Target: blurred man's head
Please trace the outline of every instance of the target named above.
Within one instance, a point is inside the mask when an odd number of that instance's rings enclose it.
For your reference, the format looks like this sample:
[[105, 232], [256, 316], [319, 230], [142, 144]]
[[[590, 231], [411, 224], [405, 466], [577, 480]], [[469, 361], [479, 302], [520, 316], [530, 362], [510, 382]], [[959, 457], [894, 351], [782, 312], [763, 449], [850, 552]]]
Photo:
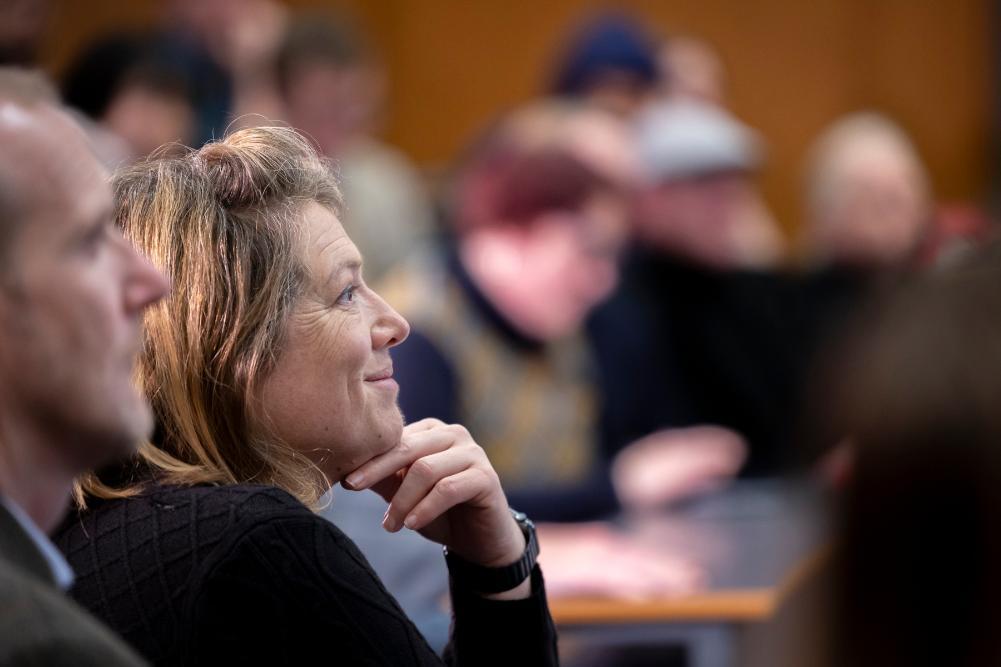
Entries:
[[547, 340], [567, 335], [579, 328], [588, 312], [613, 290], [617, 280], [617, 257], [626, 234], [626, 192], [633, 184], [636, 172], [629, 135], [619, 121], [607, 114], [571, 105], [545, 102], [521, 110], [506, 118], [475, 151], [459, 174], [453, 196], [453, 219], [458, 234], [462, 260], [473, 279], [515, 327], [534, 339]]
[[189, 144], [194, 140], [195, 118], [190, 83], [179, 67], [168, 62], [150, 46], [148, 37], [140, 35], [118, 35], [104, 38], [93, 43], [82, 52], [65, 75], [62, 84], [63, 98], [66, 104], [81, 112], [124, 141], [132, 158], [145, 157], [164, 144], [175, 142]]
[[35, 63], [39, 45], [45, 35], [51, 10], [52, 0], [3, 0], [0, 4], [0, 65], [17, 65], [28, 66]]
[[291, 124], [316, 142], [321, 152], [329, 156], [336, 156], [357, 136], [371, 130], [382, 104], [384, 82], [381, 70], [357, 28], [347, 18], [324, 14], [302, 16], [292, 22], [279, 49], [277, 59], [277, 75], [280, 92]]
[[656, 60], [656, 46], [641, 24], [625, 14], [611, 13], [600, 15], [581, 25], [568, 41], [558, 63], [552, 92], [556, 95], [574, 100], [626, 117], [632, 116], [649, 100], [657, 84], [660, 73]]
[[[752, 131], [719, 107], [692, 100], [663, 103], [651, 108], [640, 117], [636, 137], [646, 184], [636, 200], [635, 215], [636, 233], [641, 242], [661, 253], [685, 258], [696, 263], [721, 268], [751, 263], [773, 244], [771, 222], [761, 210], [762, 220], [755, 219], [760, 202], [752, 179], [761, 159], [760, 142]], [[759, 240], [756, 234], [768, 237]]]
[[849, 116], [837, 122], [822, 134], [812, 150], [807, 185], [807, 212], [804, 230], [804, 254], [814, 263], [840, 263], [866, 267], [894, 265], [913, 257], [931, 219], [931, 196], [926, 171], [914, 146], [903, 130], [885, 117], [870, 112]]
[[132, 386], [131, 376], [139, 342], [142, 309], [166, 294], [165, 280], [127, 244], [114, 225], [111, 193], [105, 174], [90, 151], [83, 133], [55, 103], [52, 91], [37, 77], [24, 71], [0, 69], [0, 201], [0, 435], [4, 447], [23, 441], [39, 444], [51, 450], [51, 463], [71, 472], [87, 469], [128, 451], [149, 434], [152, 423], [148, 406]]
[[684, 35], [676, 35], [669, 38], [658, 50], [658, 62], [661, 73], [661, 93], [666, 100], [696, 100], [718, 105], [725, 106], [727, 87], [727, 77], [725, 68], [719, 55], [710, 44], [695, 37]]
[[168, 25], [187, 41], [193, 41], [220, 67], [231, 75], [238, 76], [261, 74], [260, 68], [266, 67], [286, 22], [286, 6], [278, 0], [163, 0], [162, 5]]

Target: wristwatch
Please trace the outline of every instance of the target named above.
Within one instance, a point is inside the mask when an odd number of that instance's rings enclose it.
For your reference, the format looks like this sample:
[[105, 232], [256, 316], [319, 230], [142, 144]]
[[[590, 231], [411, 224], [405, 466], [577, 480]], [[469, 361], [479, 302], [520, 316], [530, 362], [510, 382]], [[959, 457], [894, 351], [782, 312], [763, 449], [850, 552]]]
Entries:
[[447, 547], [442, 547], [450, 575], [454, 583], [482, 594], [493, 594], [513, 589], [529, 577], [539, 555], [539, 547], [534, 524], [524, 513], [511, 509], [512, 515], [524, 534], [526, 541], [525, 551], [518, 560], [506, 566], [490, 567], [474, 564], [449, 551]]

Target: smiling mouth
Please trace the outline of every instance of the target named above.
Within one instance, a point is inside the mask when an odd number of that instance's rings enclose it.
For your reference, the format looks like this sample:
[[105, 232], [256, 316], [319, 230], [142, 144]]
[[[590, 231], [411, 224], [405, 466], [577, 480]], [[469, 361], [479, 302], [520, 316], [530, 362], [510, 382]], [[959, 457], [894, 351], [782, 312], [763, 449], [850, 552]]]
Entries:
[[389, 368], [376, 372], [376, 373], [365, 378], [365, 382], [377, 382], [385, 380], [393, 380], [393, 370], [391, 366]]

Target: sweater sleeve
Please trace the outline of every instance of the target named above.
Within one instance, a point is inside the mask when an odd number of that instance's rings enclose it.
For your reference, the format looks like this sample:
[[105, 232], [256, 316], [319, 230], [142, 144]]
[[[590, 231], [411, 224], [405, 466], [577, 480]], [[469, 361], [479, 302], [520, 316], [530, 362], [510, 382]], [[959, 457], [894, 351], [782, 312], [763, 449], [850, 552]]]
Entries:
[[[192, 664], [246, 663], [283, 665], [313, 663], [318, 656], [328, 656], [327, 664], [406, 665], [439, 665], [443, 663], [385, 588], [354, 544], [334, 525], [306, 511], [299, 513], [284, 513], [254, 521], [229, 539], [206, 566], [190, 603], [193, 633], [188, 653]], [[511, 636], [497, 636], [495, 623], [511, 623], [518, 627], [549, 623], [531, 633], [536, 641], [516, 651], [520, 664], [557, 664], [535, 658], [550, 649], [537, 643], [542, 636], [555, 638], [540, 575], [536, 593], [523, 604], [507, 607], [508, 603], [476, 599], [452, 592], [455, 615], [452, 646], [447, 653], [449, 664], [456, 666], [497, 664], [493, 656]]]
[[557, 634], [547, 606], [543, 577], [537, 564], [531, 575], [532, 593], [529, 598], [506, 601], [489, 600], [451, 584], [451, 592], [454, 614], [452, 640], [446, 650], [446, 661], [451, 665], [537, 665], [541, 667], [558, 665]]

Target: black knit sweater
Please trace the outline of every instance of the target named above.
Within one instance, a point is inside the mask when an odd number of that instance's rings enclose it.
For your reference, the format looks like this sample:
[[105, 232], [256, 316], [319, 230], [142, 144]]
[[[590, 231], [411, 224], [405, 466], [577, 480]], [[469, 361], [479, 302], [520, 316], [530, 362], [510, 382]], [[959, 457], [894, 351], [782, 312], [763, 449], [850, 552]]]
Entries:
[[[439, 665], [443, 660], [435, 655], [348, 537], [286, 493], [273, 487], [243, 485], [223, 487], [154, 487], [142, 496], [126, 500], [98, 501], [83, 514], [72, 513], [56, 534], [56, 540], [78, 576], [72, 596], [156, 665], [211, 664], [300, 665], [312, 660], [331, 665]], [[514, 601], [491, 601], [453, 587], [454, 631], [444, 659], [450, 665], [557, 665], [555, 631], [547, 606], [541, 574], [536, 567], [531, 598]]]

